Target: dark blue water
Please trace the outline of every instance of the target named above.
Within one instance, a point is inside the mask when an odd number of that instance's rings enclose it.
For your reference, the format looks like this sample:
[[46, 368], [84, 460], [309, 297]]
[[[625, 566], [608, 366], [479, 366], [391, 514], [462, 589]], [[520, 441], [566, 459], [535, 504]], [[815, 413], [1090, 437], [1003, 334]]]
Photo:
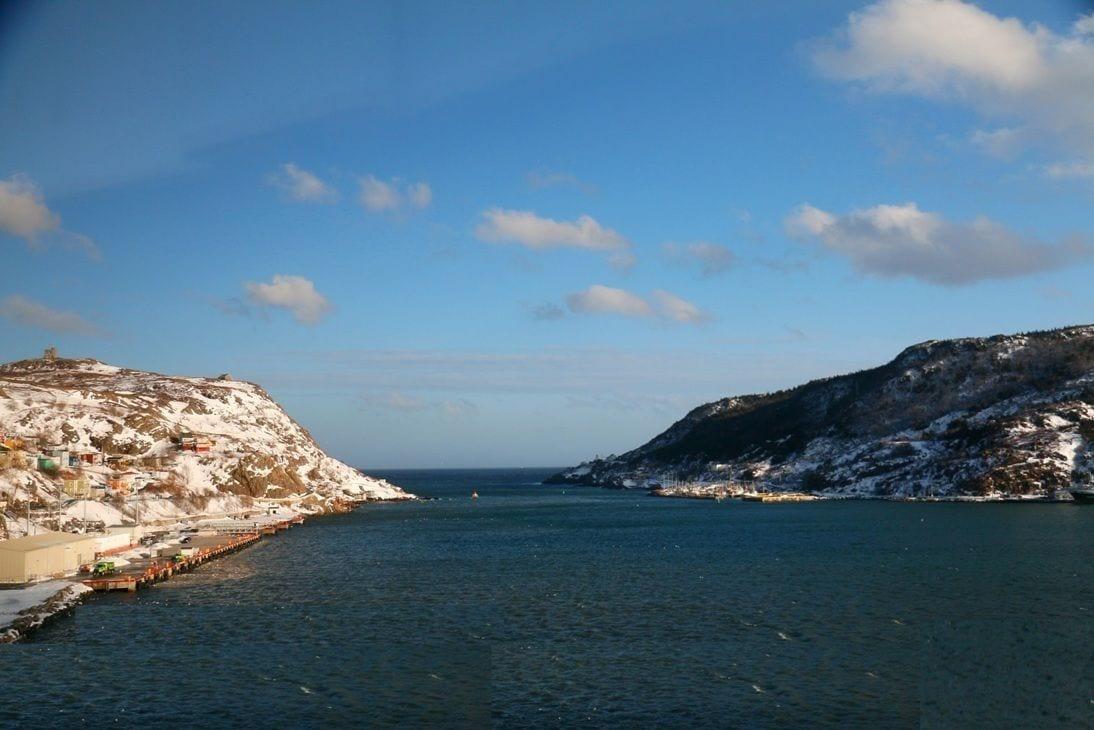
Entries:
[[658, 499], [635, 493], [537, 486], [545, 471], [395, 472], [384, 475], [435, 502], [367, 506], [354, 514], [315, 520], [193, 573], [136, 594], [98, 597], [23, 643], [0, 650], [0, 726], [85, 724], [301, 727], [334, 725], [551, 726], [1090, 726], [1094, 711], [1094, 550], [1094, 509], [1063, 505], [964, 505], [855, 502], [773, 505]]

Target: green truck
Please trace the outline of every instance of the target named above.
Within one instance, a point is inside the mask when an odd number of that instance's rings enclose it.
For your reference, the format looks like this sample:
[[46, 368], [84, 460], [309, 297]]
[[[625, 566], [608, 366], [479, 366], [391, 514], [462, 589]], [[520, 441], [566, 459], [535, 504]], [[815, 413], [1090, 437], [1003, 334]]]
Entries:
[[112, 561], [97, 561], [94, 566], [92, 572], [93, 575], [98, 577], [112, 575], [116, 572], [115, 563]]

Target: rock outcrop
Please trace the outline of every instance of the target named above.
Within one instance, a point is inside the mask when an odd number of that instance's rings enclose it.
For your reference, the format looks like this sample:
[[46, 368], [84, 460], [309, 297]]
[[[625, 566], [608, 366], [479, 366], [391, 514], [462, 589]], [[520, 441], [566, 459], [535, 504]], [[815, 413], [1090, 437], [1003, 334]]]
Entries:
[[[41, 450], [47, 445], [113, 457], [111, 465], [91, 465], [81, 468], [92, 484], [103, 483], [118, 472], [130, 471], [133, 482], [128, 501], [107, 491], [107, 502], [126, 515], [135, 510], [132, 497], [143, 494], [142, 505], [153, 516], [181, 516], [192, 513], [229, 512], [248, 507], [256, 499], [287, 500], [308, 511], [321, 511], [360, 501], [405, 498], [410, 495], [382, 480], [374, 479], [325, 454], [306, 429], [299, 425], [258, 385], [222, 376], [216, 378], [178, 377], [116, 367], [93, 360], [57, 359], [24, 360], [0, 366], [0, 434], [12, 439], [25, 439]], [[68, 499], [60, 491], [59, 478], [30, 466], [0, 470], [0, 500], [8, 500], [9, 525], [18, 524], [18, 512], [12, 512], [12, 505], [39, 505], [52, 500], [54, 511]], [[185, 450], [179, 440], [184, 433], [203, 441], [202, 449]]]

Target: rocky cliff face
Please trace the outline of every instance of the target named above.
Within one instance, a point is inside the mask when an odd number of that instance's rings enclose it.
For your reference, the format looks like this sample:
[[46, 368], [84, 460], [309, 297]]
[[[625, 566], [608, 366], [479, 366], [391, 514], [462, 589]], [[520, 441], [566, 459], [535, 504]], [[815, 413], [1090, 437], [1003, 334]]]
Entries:
[[1094, 464], [1094, 325], [1036, 333], [927, 342], [907, 348], [888, 364], [873, 369], [812, 382], [787, 391], [725, 399], [698, 407], [652, 441], [624, 455], [587, 463], [554, 476], [550, 482], [612, 486], [653, 486], [666, 477], [699, 481], [741, 481], [772, 490], [806, 490], [846, 496], [1000, 496], [1046, 494], [1090, 481]]
[[[122, 459], [118, 468], [90, 465], [81, 470], [92, 484], [102, 483], [123, 470], [132, 471], [133, 491], [141, 496], [140, 508], [155, 516], [169, 517], [197, 513], [231, 512], [252, 505], [255, 500], [279, 500], [305, 511], [323, 511], [347, 502], [408, 497], [402, 490], [381, 480], [371, 478], [326, 455], [308, 432], [293, 420], [258, 385], [222, 378], [174, 377], [110, 366], [95, 360], [24, 360], [0, 366], [0, 434], [37, 441], [39, 447], [59, 444], [73, 451], [96, 451]], [[18, 503], [64, 502], [58, 478], [30, 467], [25, 469], [11, 468], [0, 471], [0, 500]], [[117, 521], [132, 514], [138, 507], [108, 490], [96, 515], [115, 510]], [[208, 452], [198, 453], [180, 450], [176, 438], [185, 431], [213, 442]]]

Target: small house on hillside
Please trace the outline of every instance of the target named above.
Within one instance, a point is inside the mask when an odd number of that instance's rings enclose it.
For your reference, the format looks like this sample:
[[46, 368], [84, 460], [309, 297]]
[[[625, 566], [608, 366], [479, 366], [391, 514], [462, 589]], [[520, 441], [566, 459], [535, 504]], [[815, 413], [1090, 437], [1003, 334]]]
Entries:
[[128, 469], [132, 462], [133, 458], [127, 455], [111, 455], [104, 457], [103, 462], [104, 464], [113, 468], [123, 470]]
[[11, 449], [33, 452], [37, 452], [38, 447], [38, 443], [37, 439], [30, 437], [23, 437], [8, 433], [0, 440], [4, 445]]
[[103, 464], [103, 454], [95, 450], [87, 450], [70, 453], [69, 462], [69, 466], [90, 466]]
[[133, 483], [139, 472], [131, 471], [124, 471], [113, 474], [107, 478], [107, 485], [111, 492], [127, 494], [132, 490]]
[[6, 445], [0, 445], [0, 469], [8, 468], [25, 469], [27, 465], [27, 461], [25, 453], [20, 449], [10, 447]]
[[90, 483], [87, 477], [81, 473], [69, 471], [64, 471], [60, 474], [62, 482], [62, 491], [68, 496], [75, 498], [87, 498], [91, 496], [91, 490]]
[[[41, 450], [39, 457], [39, 469], [67, 468], [69, 466], [70, 454], [69, 450], [62, 446], [50, 446]], [[52, 464], [44, 467], [41, 464], [43, 459]]]
[[181, 432], [178, 437], [178, 448], [182, 451], [189, 451], [197, 453], [205, 453], [210, 451], [215, 444], [214, 441], [205, 436], [195, 435], [190, 432]]

